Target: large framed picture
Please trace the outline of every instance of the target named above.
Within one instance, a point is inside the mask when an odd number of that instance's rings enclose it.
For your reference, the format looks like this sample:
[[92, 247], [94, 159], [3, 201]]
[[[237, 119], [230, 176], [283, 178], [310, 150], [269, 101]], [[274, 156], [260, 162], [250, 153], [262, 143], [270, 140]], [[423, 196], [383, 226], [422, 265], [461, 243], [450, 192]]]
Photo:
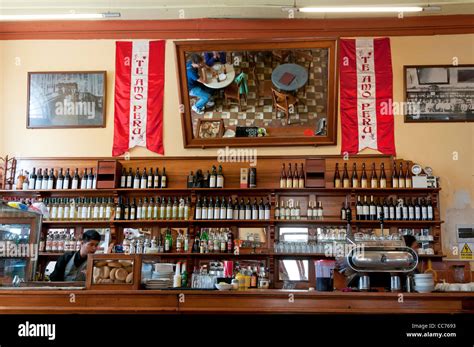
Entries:
[[105, 109], [106, 71], [87, 71], [83, 72], [69, 71], [67, 72], [28, 72], [27, 128], [78, 128], [105, 127]]
[[474, 122], [474, 65], [430, 65], [428, 66], [404, 66], [405, 98], [406, 103], [405, 122]]

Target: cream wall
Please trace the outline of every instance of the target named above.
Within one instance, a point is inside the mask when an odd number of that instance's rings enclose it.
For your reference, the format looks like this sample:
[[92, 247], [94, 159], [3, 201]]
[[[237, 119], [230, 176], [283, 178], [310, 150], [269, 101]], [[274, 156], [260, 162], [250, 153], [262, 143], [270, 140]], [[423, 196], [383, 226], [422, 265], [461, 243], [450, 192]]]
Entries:
[[[115, 40], [45, 40], [41, 41], [0, 41], [0, 75], [2, 79], [0, 90], [0, 153], [19, 156], [110, 156], [113, 136], [113, 97]], [[398, 115], [395, 119], [396, 146], [398, 156], [433, 167], [435, 174], [440, 176], [443, 189], [441, 194], [442, 218], [446, 219], [444, 241], [446, 253], [454, 243], [454, 221], [474, 223], [474, 123], [444, 124], [429, 123], [421, 124], [404, 123], [402, 117]], [[106, 129], [36, 130], [26, 129], [26, 106], [27, 72], [48, 70], [106, 70], [108, 75], [107, 82], [107, 125]], [[394, 101], [403, 101], [403, 65], [430, 64], [451, 64], [456, 56], [460, 64], [474, 63], [474, 35], [451, 35], [447, 36], [391, 37], [394, 78]], [[180, 118], [178, 111], [178, 91], [174, 43], [168, 40], [166, 54], [165, 96], [164, 107], [164, 133], [165, 155], [170, 156], [199, 155], [213, 155], [217, 150], [183, 149]], [[336, 154], [340, 153], [340, 145], [327, 147], [258, 148], [258, 153], [262, 155], [280, 154]], [[156, 156], [145, 149], [139, 148], [131, 151], [132, 156]], [[340, 127], [337, 135], [340, 142]]]

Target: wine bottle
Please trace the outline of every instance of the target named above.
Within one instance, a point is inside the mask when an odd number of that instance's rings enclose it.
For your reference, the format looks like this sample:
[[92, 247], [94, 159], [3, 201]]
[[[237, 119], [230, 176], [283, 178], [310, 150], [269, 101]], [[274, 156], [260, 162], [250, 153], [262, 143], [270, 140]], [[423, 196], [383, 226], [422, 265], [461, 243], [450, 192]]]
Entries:
[[156, 168], [154, 178], [154, 188], [160, 188], [161, 186], [161, 177], [159, 172], [159, 168]]
[[82, 174], [80, 185], [80, 189], [82, 190], [87, 189], [88, 181], [88, 176], [87, 169], [84, 169], [83, 176]]
[[340, 188], [341, 186], [341, 179], [339, 171], [338, 163], [336, 163], [335, 171], [334, 176], [334, 180], [333, 178], [334, 184], [334, 188]]
[[122, 171], [120, 183], [120, 188], [126, 188], [127, 178], [126, 169], [124, 168], [122, 168]]
[[407, 167], [405, 177], [405, 187], [408, 188], [412, 188], [412, 177], [409, 165], [409, 163], [407, 163]]
[[399, 180], [398, 184], [399, 188], [404, 188], [406, 187], [405, 182], [405, 175], [403, 171], [403, 167], [402, 162], [400, 162], [399, 179]]
[[219, 166], [216, 181], [216, 188], [224, 188], [224, 176], [222, 171], [222, 167], [220, 164]]
[[292, 174], [291, 163], [289, 163], [289, 165], [286, 180], [286, 188], [292, 188], [293, 184], [293, 179]]
[[60, 169], [57, 180], [56, 185], [56, 190], [61, 190], [63, 189], [64, 179], [63, 170], [61, 167]]
[[378, 188], [378, 179], [375, 166], [375, 163], [373, 163], [372, 166], [371, 181], [371, 185], [369, 186], [373, 189], [374, 188]]
[[295, 163], [294, 165], [294, 169], [292, 183], [292, 188], [298, 188], [299, 184], [299, 179], [298, 175], [297, 164]]
[[139, 189], [140, 187], [140, 180], [141, 180], [139, 172], [139, 168], [137, 168], [136, 171], [133, 182], [133, 189]]
[[64, 178], [63, 185], [63, 189], [66, 190], [70, 189], [71, 179], [70, 170], [71, 169], [67, 168], [65, 177]]
[[87, 183], [87, 188], [85, 189], [93, 189], [93, 185], [94, 179], [93, 169], [91, 168], [88, 176]]
[[428, 197], [427, 202], [427, 220], [434, 220], [434, 210], [432, 202], [430, 197]]
[[161, 176], [161, 183], [160, 187], [163, 188], [167, 188], [167, 179], [166, 170], [164, 166], [163, 168], [163, 172]]
[[381, 163], [380, 183], [380, 188], [386, 188], [387, 186], [387, 181], [384, 167], [384, 163]]
[[154, 187], [154, 177], [153, 168], [150, 168], [149, 175], [148, 173], [147, 179], [147, 183], [146, 187], [149, 189], [155, 188]]
[[187, 178], [187, 188], [193, 188], [194, 182], [194, 175], [193, 171], [191, 171]]
[[286, 188], [286, 176], [285, 165], [283, 162], [282, 167], [282, 168], [280, 176], [280, 188]]
[[342, 180], [343, 188], [350, 188], [350, 182], [348, 174], [347, 165], [347, 163], [344, 163], [344, 167]]
[[369, 220], [377, 220], [376, 206], [374, 202], [373, 196], [370, 197], [369, 214]]
[[303, 163], [301, 163], [299, 174], [298, 188], [304, 188], [305, 186], [305, 177]]
[[370, 207], [367, 201], [367, 196], [364, 196], [364, 201], [362, 213], [362, 220], [369, 220], [370, 218]]
[[395, 161], [394, 163], [393, 161], [392, 178], [392, 188], [399, 188], [399, 176], [397, 172], [396, 165]]
[[148, 176], [146, 172], [146, 168], [144, 168], [140, 180], [140, 187], [141, 189], [145, 189], [147, 188], [148, 180]]
[[41, 190], [42, 188], [42, 181], [43, 179], [42, 170], [40, 167], [38, 170], [38, 174], [35, 180], [35, 184], [34, 189], [37, 190]]
[[47, 168], [45, 168], [44, 171], [44, 173], [42, 181], [41, 189], [43, 190], [47, 190], [48, 188], [49, 176]]
[[129, 168], [128, 174], [126, 178], [126, 188], [132, 188], [133, 186], [134, 174], [133, 176], [132, 168]]
[[34, 166], [32, 173], [30, 174], [29, 183], [28, 189], [30, 190], [34, 190], [36, 185], [36, 181], [37, 177], [36, 173], [36, 169]]
[[353, 163], [352, 181], [352, 186], [353, 188], [357, 188], [359, 187], [359, 183], [357, 171], [356, 163]]
[[356, 208], [356, 219], [358, 220], [362, 220], [363, 218], [363, 206], [361, 202], [361, 197], [359, 196], [357, 197]]
[[216, 168], [213, 164], [212, 169], [209, 179], [209, 188], [216, 188], [216, 181], [217, 175]]
[[366, 173], [365, 164], [364, 162], [362, 165], [361, 183], [361, 188], [368, 188], [368, 178]]
[[76, 168], [74, 174], [72, 181], [72, 184], [71, 189], [76, 190], [78, 189], [79, 185], [79, 179], [78, 168]]

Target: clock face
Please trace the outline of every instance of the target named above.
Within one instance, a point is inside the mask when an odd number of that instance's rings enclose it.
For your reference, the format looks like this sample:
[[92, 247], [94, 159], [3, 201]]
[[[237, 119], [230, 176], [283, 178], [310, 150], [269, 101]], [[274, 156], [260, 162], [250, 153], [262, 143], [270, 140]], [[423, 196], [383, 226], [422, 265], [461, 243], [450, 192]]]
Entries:
[[416, 164], [411, 167], [411, 169], [412, 173], [417, 176], [418, 175], [422, 172], [422, 169], [420, 165]]

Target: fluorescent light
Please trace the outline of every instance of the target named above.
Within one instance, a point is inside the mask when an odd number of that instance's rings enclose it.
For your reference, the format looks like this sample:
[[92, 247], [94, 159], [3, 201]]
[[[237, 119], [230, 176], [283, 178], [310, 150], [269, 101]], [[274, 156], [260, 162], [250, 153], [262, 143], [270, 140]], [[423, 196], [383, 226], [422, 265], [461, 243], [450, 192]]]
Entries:
[[10, 21], [25, 20], [29, 21], [44, 20], [73, 20], [96, 19], [100, 19], [114, 17], [120, 17], [120, 13], [112, 13], [109, 12], [105, 13], [91, 13], [81, 14], [77, 13], [59, 14], [40, 14], [18, 15], [0, 15], [0, 21]]
[[305, 7], [299, 8], [299, 12], [316, 13], [362, 13], [393, 12], [397, 13], [404, 12], [419, 12], [423, 11], [423, 7], [414, 6], [404, 7], [382, 6], [362, 6], [354, 7], [340, 6], [338, 7]]

